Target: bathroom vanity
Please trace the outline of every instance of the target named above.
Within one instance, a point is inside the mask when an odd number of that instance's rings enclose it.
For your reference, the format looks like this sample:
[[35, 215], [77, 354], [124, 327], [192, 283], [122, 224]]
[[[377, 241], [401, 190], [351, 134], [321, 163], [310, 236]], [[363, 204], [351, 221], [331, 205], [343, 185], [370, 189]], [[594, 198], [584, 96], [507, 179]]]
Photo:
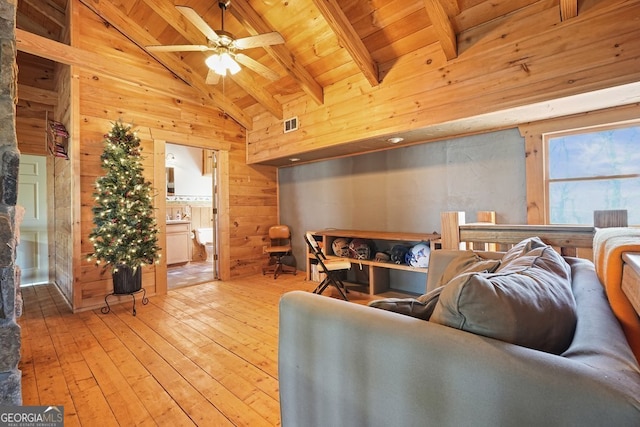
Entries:
[[189, 262], [191, 258], [190, 253], [192, 244], [191, 229], [191, 222], [188, 220], [166, 220], [166, 255], [167, 265]]

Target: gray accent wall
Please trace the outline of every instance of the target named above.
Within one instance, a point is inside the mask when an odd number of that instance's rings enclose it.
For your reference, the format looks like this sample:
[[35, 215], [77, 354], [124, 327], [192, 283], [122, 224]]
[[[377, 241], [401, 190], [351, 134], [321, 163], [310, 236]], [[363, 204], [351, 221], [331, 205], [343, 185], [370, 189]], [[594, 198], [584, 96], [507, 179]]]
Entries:
[[279, 196], [281, 221], [292, 229], [294, 254], [300, 271], [305, 268], [305, 249], [303, 235], [306, 231], [330, 228], [431, 233], [440, 231], [440, 211], [466, 211], [467, 223], [476, 220], [476, 211], [495, 210], [498, 223], [526, 223], [525, 149], [524, 140], [516, 128], [502, 131], [400, 148], [373, 153], [283, 168], [279, 169]]

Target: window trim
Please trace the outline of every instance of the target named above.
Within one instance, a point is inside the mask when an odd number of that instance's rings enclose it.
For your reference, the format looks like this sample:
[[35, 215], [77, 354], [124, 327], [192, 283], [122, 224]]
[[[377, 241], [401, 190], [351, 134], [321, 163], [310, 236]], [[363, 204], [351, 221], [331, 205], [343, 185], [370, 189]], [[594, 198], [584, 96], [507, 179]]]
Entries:
[[519, 126], [520, 135], [525, 139], [525, 160], [527, 211], [527, 224], [549, 224], [549, 219], [547, 180], [547, 166], [546, 155], [547, 145], [545, 141], [545, 135], [575, 132], [597, 127], [637, 122], [640, 118], [640, 103], [613, 108], [524, 124]]

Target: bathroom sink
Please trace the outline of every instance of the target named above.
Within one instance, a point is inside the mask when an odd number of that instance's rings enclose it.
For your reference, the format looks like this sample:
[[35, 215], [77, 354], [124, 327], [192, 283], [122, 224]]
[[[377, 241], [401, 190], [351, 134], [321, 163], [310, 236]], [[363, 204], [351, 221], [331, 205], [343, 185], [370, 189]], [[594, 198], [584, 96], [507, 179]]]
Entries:
[[190, 220], [166, 220], [166, 224], [179, 224], [190, 223]]

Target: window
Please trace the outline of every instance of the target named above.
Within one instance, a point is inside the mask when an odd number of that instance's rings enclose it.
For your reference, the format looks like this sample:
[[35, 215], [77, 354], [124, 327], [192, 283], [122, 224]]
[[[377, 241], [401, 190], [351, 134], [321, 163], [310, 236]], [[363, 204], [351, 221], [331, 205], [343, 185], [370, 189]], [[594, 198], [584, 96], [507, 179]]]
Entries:
[[545, 135], [547, 168], [546, 188], [548, 213], [548, 222], [552, 224], [593, 224], [593, 210], [620, 209], [627, 209], [629, 224], [640, 224], [640, 123], [605, 126], [570, 132], [557, 132]]
[[633, 104], [524, 124], [518, 127], [525, 140], [527, 219], [528, 224], [574, 224], [593, 225], [593, 210], [622, 209], [628, 210], [628, 221], [630, 225], [640, 225], [640, 105]]

